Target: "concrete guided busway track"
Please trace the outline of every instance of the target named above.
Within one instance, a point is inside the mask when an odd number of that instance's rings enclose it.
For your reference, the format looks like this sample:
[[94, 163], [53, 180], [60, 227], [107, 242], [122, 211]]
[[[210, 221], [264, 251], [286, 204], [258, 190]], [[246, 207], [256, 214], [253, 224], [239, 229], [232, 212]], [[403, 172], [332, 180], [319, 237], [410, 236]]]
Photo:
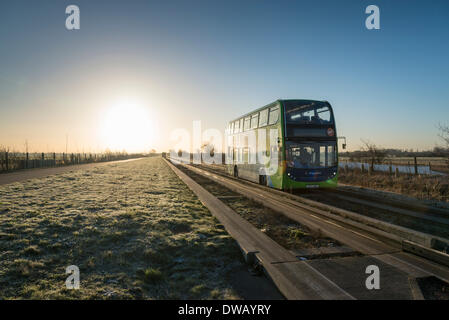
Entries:
[[200, 200], [210, 211], [224, 226], [229, 233], [238, 243], [248, 262], [253, 262], [257, 260], [282, 293], [288, 299], [355, 299], [353, 297], [321, 273], [308, 263], [299, 261], [292, 253], [282, 247], [266, 235], [262, 233], [218, 199], [207, 191], [168, 161], [166, 162], [179, 177], [197, 196]]
[[[312, 267], [319, 273], [355, 298], [362, 299], [411, 299], [419, 297], [413, 289], [414, 278], [434, 276], [444, 281], [449, 281], [449, 269], [443, 265], [403, 252], [401, 242], [393, 241], [390, 236], [381, 237], [382, 233], [377, 231], [371, 234], [364, 229], [357, 229], [354, 224], [348, 225], [341, 221], [336, 221], [320, 214], [319, 210], [314, 210], [287, 197], [283, 197], [270, 189], [253, 186], [249, 183], [243, 183], [233, 178], [215, 174], [194, 166], [186, 166], [189, 170], [202, 175], [226, 187], [287, 216], [292, 219], [324, 234], [362, 253], [364, 257], [347, 257], [335, 259], [320, 259], [307, 261], [308, 265]], [[364, 282], [366, 278], [365, 268], [372, 264], [377, 265], [381, 271], [383, 287], [379, 290], [367, 290]]]

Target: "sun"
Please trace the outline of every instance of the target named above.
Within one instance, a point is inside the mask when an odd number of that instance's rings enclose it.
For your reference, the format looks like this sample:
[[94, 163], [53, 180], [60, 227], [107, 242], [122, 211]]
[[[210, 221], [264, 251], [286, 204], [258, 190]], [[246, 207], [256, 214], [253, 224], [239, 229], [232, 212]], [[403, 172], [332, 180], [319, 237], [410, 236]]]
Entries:
[[155, 122], [150, 113], [150, 109], [142, 106], [142, 105], [131, 100], [122, 100], [115, 103], [104, 111], [104, 114], [101, 115], [101, 121], [100, 132], [103, 145], [113, 151], [141, 152], [148, 151], [154, 142], [156, 133]]

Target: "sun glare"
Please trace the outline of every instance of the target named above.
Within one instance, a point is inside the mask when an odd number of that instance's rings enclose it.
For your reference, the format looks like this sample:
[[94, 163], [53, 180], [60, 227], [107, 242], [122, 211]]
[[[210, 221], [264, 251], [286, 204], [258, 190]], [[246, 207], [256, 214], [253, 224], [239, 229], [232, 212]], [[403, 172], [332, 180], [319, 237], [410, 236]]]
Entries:
[[148, 109], [137, 103], [129, 101], [122, 101], [111, 106], [102, 116], [101, 137], [105, 147], [115, 151], [139, 152], [148, 151], [150, 149], [155, 137], [155, 124]]

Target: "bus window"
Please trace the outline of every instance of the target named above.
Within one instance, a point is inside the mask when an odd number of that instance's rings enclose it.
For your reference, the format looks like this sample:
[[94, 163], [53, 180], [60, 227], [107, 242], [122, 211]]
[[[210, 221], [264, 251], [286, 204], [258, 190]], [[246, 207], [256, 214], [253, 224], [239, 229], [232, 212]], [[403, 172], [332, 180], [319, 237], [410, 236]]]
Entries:
[[268, 109], [264, 109], [266, 110], [262, 110], [259, 115], [259, 127], [263, 127], [263, 126], [267, 125], [268, 119]]
[[237, 133], [239, 132], [239, 121], [236, 121], [234, 124], [234, 131], [232, 132]]
[[337, 165], [336, 142], [313, 142], [305, 143], [287, 142], [286, 147], [287, 166], [304, 169], [305, 168], [322, 168], [333, 167]]
[[244, 118], [240, 119], [240, 128], [239, 132], [243, 132], [243, 127], [244, 119], [242, 119]]
[[244, 119], [244, 130], [246, 131], [250, 129], [250, 119], [252, 118], [248, 117]]
[[333, 124], [333, 121], [329, 107], [323, 103], [310, 103], [312, 104], [300, 105], [291, 105], [286, 108], [286, 117], [287, 123], [296, 124]]
[[275, 106], [277, 107], [270, 108], [269, 117], [269, 125], [272, 125], [277, 123], [279, 118], [279, 106]]
[[251, 129], [255, 129], [259, 126], [258, 125], [259, 114], [258, 113], [254, 115], [252, 115], [251, 120]]

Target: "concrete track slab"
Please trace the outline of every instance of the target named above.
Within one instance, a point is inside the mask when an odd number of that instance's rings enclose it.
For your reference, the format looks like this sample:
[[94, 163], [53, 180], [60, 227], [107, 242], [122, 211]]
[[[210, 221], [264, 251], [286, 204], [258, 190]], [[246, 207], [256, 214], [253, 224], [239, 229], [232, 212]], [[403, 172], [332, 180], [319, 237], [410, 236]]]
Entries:
[[233, 191], [241, 194], [269, 208], [286, 216], [295, 221], [305, 225], [311, 229], [317, 231], [346, 245], [364, 254], [371, 255], [397, 252], [402, 249], [393, 247], [365, 234], [350, 229], [345, 225], [322, 216], [318, 214], [311, 214], [311, 212], [320, 210], [311, 208], [306, 205], [285, 197], [281, 198], [277, 192], [270, 189], [264, 190], [235, 181], [218, 175], [212, 174], [206, 171], [192, 166], [187, 166], [190, 170], [210, 178]]
[[[413, 299], [408, 274], [388, 264], [373, 257], [367, 256], [363, 257], [349, 257], [334, 259], [311, 260], [308, 263], [321, 273], [357, 299], [382, 300], [394, 300], [398, 299], [403, 300]], [[379, 268], [380, 276], [380, 289], [367, 289], [366, 284], [366, 279], [371, 275], [366, 273], [366, 268], [371, 265], [375, 265]]]
[[[310, 228], [318, 230], [323, 234], [335, 239], [366, 256], [344, 257], [296, 262], [277, 263], [256, 251], [255, 254], [259, 259], [273, 262], [267, 264], [266, 271], [270, 270], [270, 276], [276, 280], [277, 272], [281, 275], [278, 280], [281, 286], [287, 283], [286, 278], [296, 279], [289, 287], [291, 292], [295, 292], [297, 299], [328, 299], [331, 295], [335, 299], [419, 299], [420, 295], [413, 291], [413, 279], [417, 277], [435, 276], [445, 281], [449, 279], [448, 268], [416, 256], [402, 252], [398, 245], [388, 238], [377, 233], [371, 234], [365, 230], [330, 219], [325, 212], [314, 212], [316, 209], [282, 196], [280, 192], [266, 190], [245, 184], [235, 180], [211, 173], [189, 165], [189, 169], [212, 179], [226, 187], [287, 216], [292, 219], [306, 225]], [[380, 268], [381, 276], [381, 290], [367, 290], [365, 283], [367, 278], [366, 269], [367, 265], [375, 265]], [[328, 285], [324, 290], [315, 284], [319, 279]], [[315, 271], [312, 276], [306, 269]]]
[[419, 277], [434, 276], [443, 280], [449, 283], [449, 269], [445, 266], [437, 264], [424, 258], [403, 252], [397, 252], [399, 253], [388, 254], [384, 254], [376, 256], [377, 259], [389, 264], [403, 271], [408, 273], [411, 277]]
[[354, 298], [316, 270], [307, 264], [303, 264], [297, 260], [295, 256], [259, 230], [206, 190], [183, 172], [167, 161], [167, 163], [183, 182], [196, 194], [199, 199], [222, 224], [229, 233], [238, 243], [244, 253], [252, 253], [255, 257], [262, 265], [265, 271], [273, 281], [284, 296], [288, 299], [333, 299], [337, 300], [350, 299]]

